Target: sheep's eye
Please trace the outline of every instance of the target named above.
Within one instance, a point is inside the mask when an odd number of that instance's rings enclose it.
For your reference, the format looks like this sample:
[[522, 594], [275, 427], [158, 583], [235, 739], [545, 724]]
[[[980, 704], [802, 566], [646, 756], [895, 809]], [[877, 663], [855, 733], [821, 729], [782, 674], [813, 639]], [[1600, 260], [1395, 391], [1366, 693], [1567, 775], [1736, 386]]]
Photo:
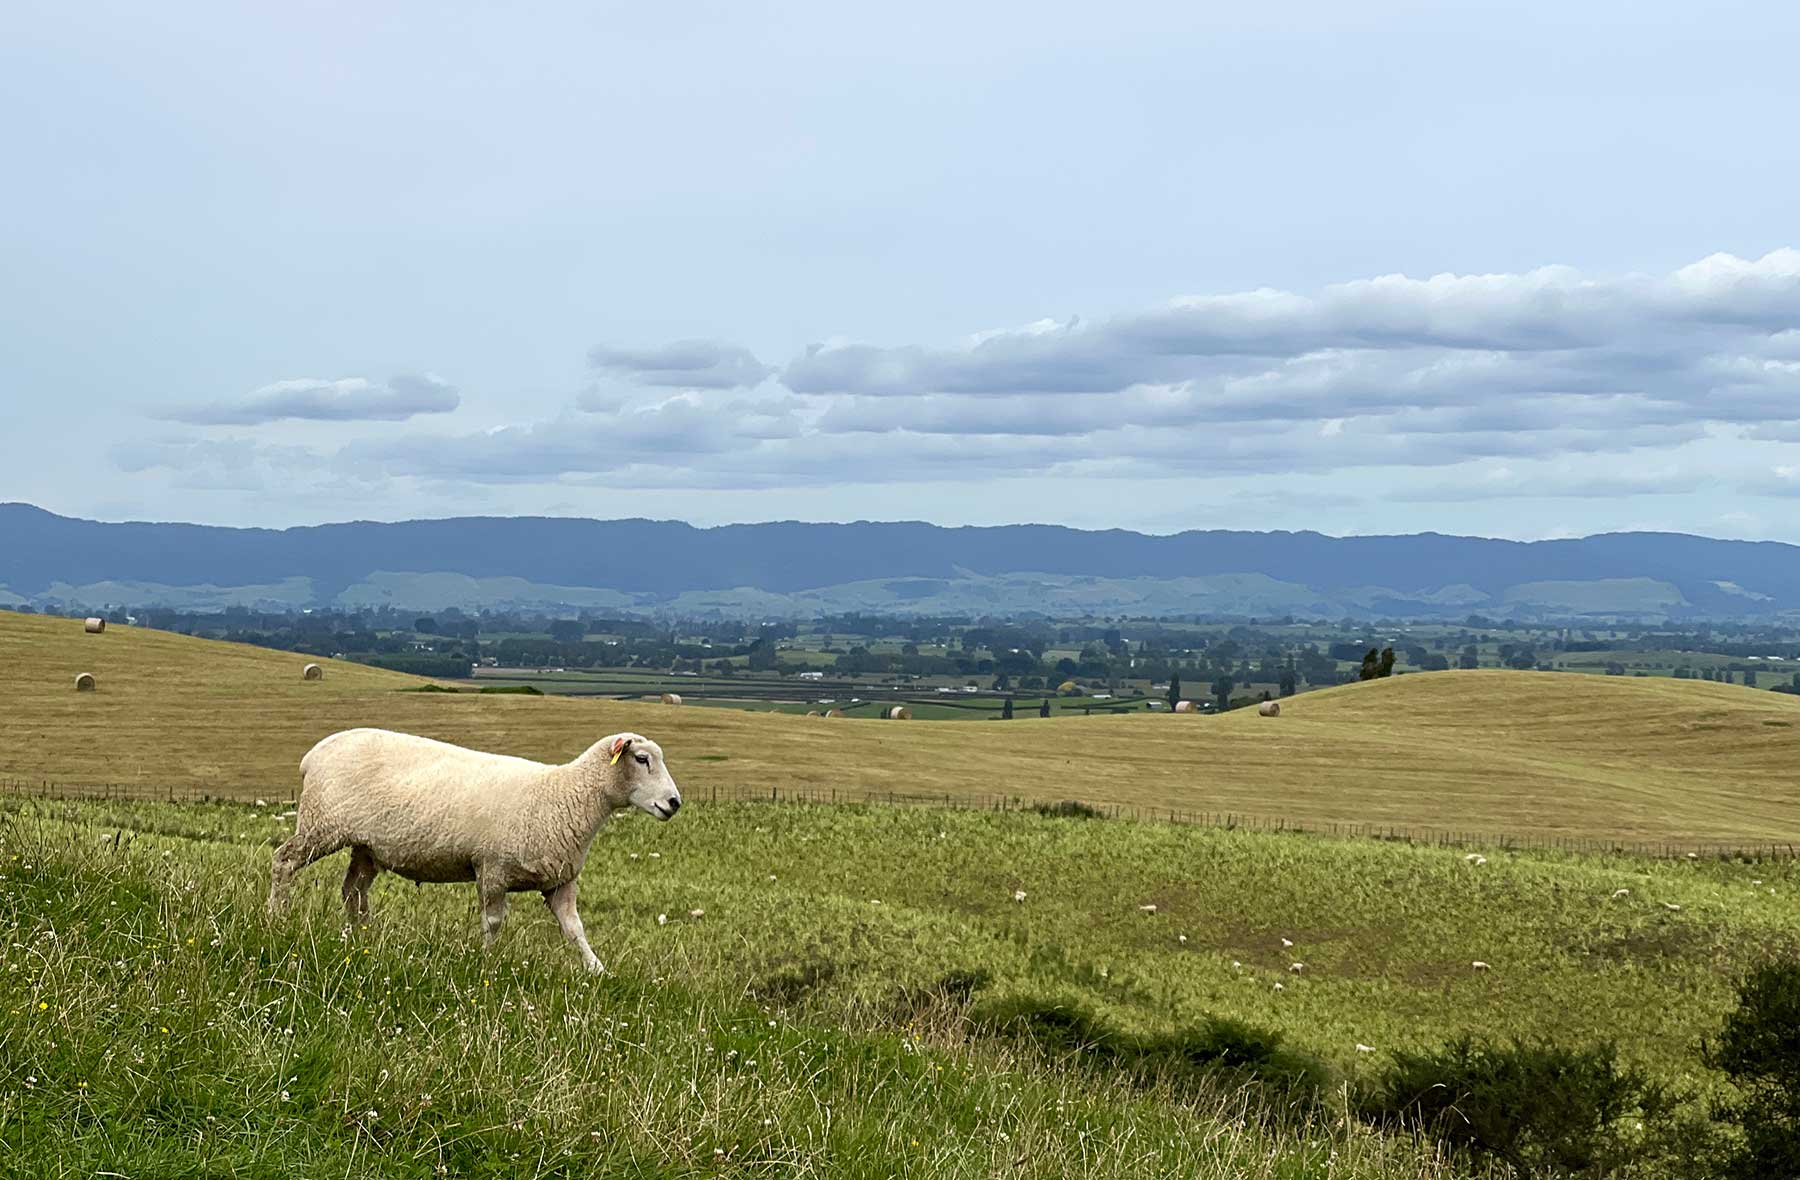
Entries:
[[639, 764], [647, 767], [650, 763], [650, 759], [647, 755], [639, 754], [634, 757]]

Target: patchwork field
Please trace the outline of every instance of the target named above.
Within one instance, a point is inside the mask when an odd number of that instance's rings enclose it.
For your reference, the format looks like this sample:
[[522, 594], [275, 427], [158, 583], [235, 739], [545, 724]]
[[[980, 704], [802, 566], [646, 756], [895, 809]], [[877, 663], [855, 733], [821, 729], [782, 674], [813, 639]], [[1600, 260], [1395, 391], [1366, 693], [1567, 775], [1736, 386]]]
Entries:
[[[422, 681], [361, 666], [329, 662], [322, 682], [302, 683], [300, 656], [131, 628], [86, 636], [78, 621], [0, 613], [0, 779], [118, 787], [149, 794], [207, 792], [246, 799], [291, 797], [299, 758], [320, 736], [355, 725], [383, 726], [545, 760], [566, 760], [606, 733], [635, 729], [662, 742], [689, 797], [782, 791], [836, 792], [839, 797], [1068, 798], [1147, 809], [1249, 815], [1309, 825], [1370, 825], [1508, 835], [1673, 843], [1786, 844], [1800, 828], [1800, 697], [1704, 682], [1493, 671], [1418, 674], [1305, 694], [1271, 720], [1244, 709], [1217, 717], [1157, 715], [1040, 719], [1026, 711], [1014, 721], [972, 724], [811, 718], [568, 698], [406, 692]], [[81, 670], [96, 674], [100, 690], [77, 695], [72, 679]]]

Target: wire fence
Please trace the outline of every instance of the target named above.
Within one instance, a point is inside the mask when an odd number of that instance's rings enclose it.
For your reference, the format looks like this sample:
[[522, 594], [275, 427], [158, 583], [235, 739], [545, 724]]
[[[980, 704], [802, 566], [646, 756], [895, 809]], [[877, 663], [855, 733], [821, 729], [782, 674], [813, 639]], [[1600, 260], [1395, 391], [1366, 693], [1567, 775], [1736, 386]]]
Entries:
[[[1800, 859], [1800, 844], [1765, 840], [1635, 840], [1551, 833], [1510, 834], [1388, 824], [1319, 821], [1241, 812], [1196, 810], [991, 793], [933, 793], [809, 787], [721, 788], [715, 785], [685, 794], [712, 802], [823, 806], [870, 805], [1077, 816], [1345, 839], [1362, 839], [1430, 847], [1627, 856], [1662, 859], [1709, 858], [1762, 861]], [[95, 784], [35, 778], [0, 778], [0, 795], [47, 800], [191, 803], [271, 804], [294, 805], [292, 788], [264, 792], [204, 790], [185, 784]]]

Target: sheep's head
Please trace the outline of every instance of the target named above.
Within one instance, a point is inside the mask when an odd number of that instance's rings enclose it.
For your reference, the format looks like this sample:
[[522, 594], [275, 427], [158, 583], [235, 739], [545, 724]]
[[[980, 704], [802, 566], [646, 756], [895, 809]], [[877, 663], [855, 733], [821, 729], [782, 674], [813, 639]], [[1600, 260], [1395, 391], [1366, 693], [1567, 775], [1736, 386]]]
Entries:
[[667, 769], [662, 750], [658, 744], [635, 733], [622, 733], [602, 740], [594, 749], [610, 769], [607, 790], [608, 800], [616, 810], [633, 805], [661, 820], [671, 819], [682, 805], [679, 790]]

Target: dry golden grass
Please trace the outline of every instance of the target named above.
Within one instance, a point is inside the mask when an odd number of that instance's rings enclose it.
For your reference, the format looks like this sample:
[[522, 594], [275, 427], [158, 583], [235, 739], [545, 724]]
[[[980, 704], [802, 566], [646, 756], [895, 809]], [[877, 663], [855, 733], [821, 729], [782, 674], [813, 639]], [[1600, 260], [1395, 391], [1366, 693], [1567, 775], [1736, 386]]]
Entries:
[[[689, 798], [720, 792], [811, 789], [856, 794], [1015, 796], [1284, 818], [1303, 825], [1372, 824], [1530, 837], [1568, 836], [1635, 841], [1787, 842], [1800, 830], [1800, 698], [1705, 682], [1490, 671], [1420, 674], [1293, 697], [1275, 719], [1245, 709], [1222, 717], [1154, 715], [905, 725], [567, 698], [396, 692], [420, 681], [394, 673], [329, 661], [322, 682], [300, 680], [306, 657], [131, 628], [87, 636], [80, 621], [0, 613], [0, 777], [248, 796], [292, 794], [300, 756], [318, 739], [339, 729], [370, 724], [547, 760], [566, 760], [606, 733], [634, 729], [662, 742]], [[81, 670], [99, 677], [98, 693], [76, 695], [72, 679]]]

